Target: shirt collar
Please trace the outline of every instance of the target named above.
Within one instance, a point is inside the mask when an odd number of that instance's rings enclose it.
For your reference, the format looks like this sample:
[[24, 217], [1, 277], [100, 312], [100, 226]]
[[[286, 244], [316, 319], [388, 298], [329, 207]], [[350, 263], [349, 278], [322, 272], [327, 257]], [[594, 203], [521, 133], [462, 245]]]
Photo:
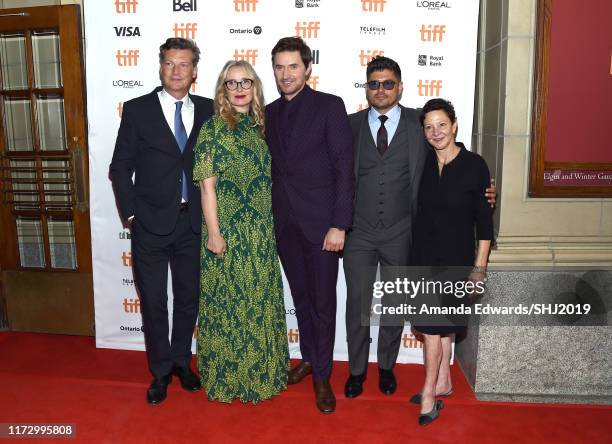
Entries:
[[163, 105], [175, 107], [175, 103], [179, 101], [183, 101], [183, 107], [189, 108], [193, 106], [193, 103], [188, 94], [179, 100], [176, 99], [163, 89], [160, 92], [160, 99]]
[[[398, 123], [401, 115], [401, 110], [399, 104], [397, 104], [385, 114], [392, 123]], [[368, 115], [369, 122], [372, 123], [377, 122], [379, 116], [382, 114], [373, 107], [370, 107]]]

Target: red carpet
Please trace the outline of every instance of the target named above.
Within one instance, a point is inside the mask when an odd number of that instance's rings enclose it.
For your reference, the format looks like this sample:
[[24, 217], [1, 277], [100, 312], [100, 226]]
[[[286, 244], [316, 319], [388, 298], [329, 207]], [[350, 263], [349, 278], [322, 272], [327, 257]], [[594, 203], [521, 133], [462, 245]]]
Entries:
[[[193, 394], [183, 391], [176, 379], [169, 388], [168, 399], [160, 406], [148, 406], [145, 401], [145, 392], [151, 377], [147, 371], [145, 353], [139, 352], [95, 349], [94, 338], [18, 333], [0, 333], [0, 423], [75, 423], [77, 429], [75, 442], [94, 443], [234, 443], [405, 443], [612, 443], [612, 406], [556, 405], [479, 402], [475, 399], [458, 367], [453, 366], [454, 394], [448, 399], [439, 419], [425, 428], [417, 426], [418, 406], [407, 403], [409, 396], [419, 390], [423, 375], [420, 365], [397, 365], [398, 392], [388, 398], [377, 391], [377, 368], [371, 365], [363, 396], [348, 401], [342, 394], [347, 371], [346, 362], [335, 362], [332, 383], [338, 398], [336, 414], [322, 415], [315, 408], [310, 379], [257, 406], [234, 403], [230, 405], [208, 402], [202, 392]], [[31, 442], [43, 442], [47, 439], [36, 439]]]

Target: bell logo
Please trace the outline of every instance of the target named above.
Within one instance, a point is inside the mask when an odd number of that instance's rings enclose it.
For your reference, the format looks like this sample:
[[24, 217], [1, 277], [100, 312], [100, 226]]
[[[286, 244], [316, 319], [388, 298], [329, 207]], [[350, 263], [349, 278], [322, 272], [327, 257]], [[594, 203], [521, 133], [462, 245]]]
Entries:
[[313, 21], [307, 22], [305, 21], [301, 22], [297, 21], [295, 28], [296, 36], [304, 38], [318, 38], [318, 32], [320, 29], [320, 21]]
[[235, 6], [235, 12], [255, 12], [257, 6], [258, 0], [233, 0], [233, 2]]
[[426, 96], [430, 97], [433, 96], [437, 97], [440, 96], [440, 91], [442, 88], [442, 80], [419, 80], [418, 87], [418, 96]]
[[114, 4], [115, 4], [117, 14], [129, 14], [136, 13], [138, 2], [137, 0], [115, 0]]
[[319, 76], [315, 76], [311, 75], [306, 81], [306, 84], [311, 88], [316, 91], [319, 83]]
[[175, 37], [195, 40], [196, 30], [197, 32], [197, 23], [179, 23], [181, 24], [175, 23], [173, 29]]
[[125, 298], [123, 301], [124, 312], [127, 313], [136, 314], [140, 314], [141, 312], [140, 300], [138, 298], [134, 299], [129, 299]]
[[256, 65], [256, 60], [258, 56], [258, 49], [241, 49], [241, 50], [235, 49], [234, 54], [234, 61], [246, 61], [252, 65]]
[[299, 330], [289, 329], [287, 334], [289, 343], [299, 343]]
[[121, 257], [123, 266], [128, 267], [132, 267], [132, 256], [131, 252], [125, 252], [124, 250]]
[[384, 51], [382, 50], [363, 50], [363, 48], [360, 52], [359, 57], [361, 67], [362, 66], [367, 66], [368, 63], [374, 58], [378, 56], [384, 56]]
[[443, 42], [443, 37], [446, 31], [446, 25], [433, 25], [433, 30], [431, 25], [421, 25], [420, 33], [421, 37], [421, 41], [426, 42]]
[[361, 0], [362, 6], [362, 10], [365, 12], [383, 12], [384, 10], [384, 5], [385, 5], [387, 1], [385, 0]]
[[116, 109], [117, 109], [119, 118], [123, 117], [122, 116], [122, 112], [123, 108], [122, 102], [118, 102], [118, 105]]
[[117, 65], [121, 67], [130, 66], [137, 66], [139, 57], [139, 50], [129, 49], [131, 50], [117, 50], [116, 57], [117, 61]]
[[415, 336], [412, 334], [404, 334], [402, 338], [402, 344], [404, 348], [423, 348], [423, 344], [417, 340]]
[[197, 0], [193, 0], [182, 2], [180, 1], [182, 0], [173, 0], [173, 12], [182, 11], [188, 12], [193, 11], [197, 11]]

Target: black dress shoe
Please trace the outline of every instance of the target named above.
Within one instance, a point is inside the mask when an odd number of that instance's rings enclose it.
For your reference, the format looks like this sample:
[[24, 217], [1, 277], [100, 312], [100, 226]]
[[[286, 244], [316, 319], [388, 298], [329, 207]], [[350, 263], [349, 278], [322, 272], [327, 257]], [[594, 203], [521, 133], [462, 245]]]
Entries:
[[379, 388], [381, 392], [387, 395], [393, 394], [396, 390], [397, 386], [397, 382], [392, 369], [384, 370], [386, 369], [379, 368]]
[[425, 426], [429, 424], [435, 420], [439, 415], [440, 410], [443, 408], [443, 401], [439, 400], [436, 400], [433, 407], [431, 411], [420, 415], [419, 416], [418, 422], [420, 426]]
[[188, 391], [194, 392], [201, 389], [201, 383], [199, 377], [188, 367], [175, 367], [172, 373], [179, 377], [182, 388]]
[[360, 395], [363, 391], [363, 384], [366, 378], [365, 373], [358, 375], [350, 375], [346, 382], [345, 387], [345, 396], [348, 398], [354, 398]]
[[150, 404], [155, 405], [160, 403], [166, 399], [167, 393], [167, 385], [171, 383], [172, 377], [171, 375], [167, 375], [167, 376], [159, 378], [155, 378], [150, 385], [147, 391], [147, 402]]

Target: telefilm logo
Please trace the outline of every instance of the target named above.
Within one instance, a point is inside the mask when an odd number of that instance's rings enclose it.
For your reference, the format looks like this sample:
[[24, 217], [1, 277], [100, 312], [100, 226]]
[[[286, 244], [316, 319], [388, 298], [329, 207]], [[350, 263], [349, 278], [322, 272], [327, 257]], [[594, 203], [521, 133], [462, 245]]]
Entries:
[[258, 25], [259, 26], [255, 26], [252, 28], [239, 28], [237, 27], [233, 28], [229, 28], [229, 33], [232, 34], [243, 34], [260, 35], [263, 31], [262, 27]]
[[427, 66], [432, 67], [442, 67], [444, 60], [444, 56], [424, 55], [418, 55], [418, 66], [423, 66], [423, 67]]
[[450, 2], [446, 1], [434, 1], [420, 0], [416, 2], [418, 8], [425, 8], [429, 10], [436, 10], [448, 9], [452, 8]]
[[122, 285], [125, 286], [130, 286], [130, 287], [134, 286], [134, 281], [133, 279], [123, 278], [122, 281]]
[[446, 25], [428, 25], [422, 24], [420, 30], [420, 37], [422, 42], [443, 42], [443, 39], [446, 32]]
[[303, 7], [310, 8], [318, 8], [320, 5], [321, 0], [295, 0], [295, 7], [298, 8], [305, 8]]
[[258, 49], [235, 49], [233, 57], [235, 61], [246, 61], [252, 65], [256, 65], [258, 54]]
[[438, 97], [441, 95], [440, 92], [442, 90], [443, 84], [442, 80], [422, 80], [420, 79], [417, 86], [418, 88], [418, 95], [426, 97]]
[[258, 0], [232, 0], [234, 4], [235, 12], [256, 12], [256, 11]]
[[119, 37], [139, 37], [141, 36], [140, 29], [138, 26], [120, 26], [118, 27], [116, 26], [112, 28], [114, 28], [116, 36]]
[[367, 12], [384, 12], [385, 5], [387, 2], [387, 0], [361, 0], [362, 6], [362, 11]]
[[190, 12], [197, 11], [197, 0], [190, 0], [186, 1], [176, 0], [172, 0], [172, 7], [173, 12]]
[[115, 6], [115, 10], [117, 14], [133, 14], [137, 12], [138, 0], [115, 0], [114, 4]]
[[131, 89], [137, 87], [141, 87], [143, 86], [142, 81], [138, 80], [113, 80], [112, 84], [114, 88], [115, 87], [126, 89]]
[[360, 34], [365, 35], [378, 35], [376, 36], [386, 35], [387, 29], [386, 31], [386, 27], [373, 25], [369, 25], [371, 26], [360, 26]]
[[367, 66], [368, 63], [374, 58], [378, 56], [384, 56], [384, 50], [367, 50], [361, 49], [360, 53], [359, 54], [359, 61], [361, 66]]
[[139, 50], [131, 49], [127, 50], [117, 50], [116, 55], [116, 59], [118, 67], [136, 66], [138, 65], [139, 55]]
[[320, 21], [297, 21], [295, 27], [295, 32], [297, 37], [308, 38], [318, 38], [319, 34], [320, 26]]
[[195, 40], [196, 38], [197, 27], [197, 23], [192, 22], [190, 23], [175, 23], [173, 28], [174, 36], [180, 38]]

